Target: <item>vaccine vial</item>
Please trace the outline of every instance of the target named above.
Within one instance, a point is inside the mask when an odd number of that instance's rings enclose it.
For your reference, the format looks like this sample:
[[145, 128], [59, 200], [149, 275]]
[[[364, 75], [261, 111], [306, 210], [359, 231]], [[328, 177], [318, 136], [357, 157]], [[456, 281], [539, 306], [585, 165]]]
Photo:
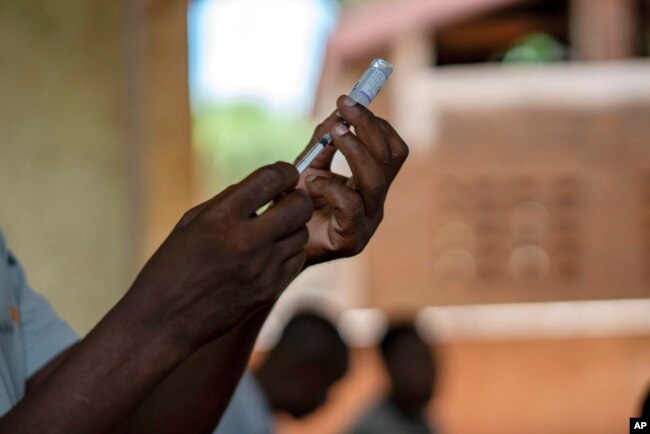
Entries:
[[378, 58], [373, 60], [369, 66], [362, 75], [349, 94], [351, 98], [366, 107], [369, 105], [382, 88], [392, 73], [393, 69], [391, 64], [385, 60]]
[[[351, 98], [365, 107], [369, 105], [382, 88], [390, 76], [393, 72], [393, 68], [391, 64], [385, 60], [380, 58], [375, 58], [362, 75], [348, 95]], [[314, 144], [304, 156], [296, 165], [298, 172], [303, 173], [324, 148], [332, 142], [331, 135], [327, 134]]]

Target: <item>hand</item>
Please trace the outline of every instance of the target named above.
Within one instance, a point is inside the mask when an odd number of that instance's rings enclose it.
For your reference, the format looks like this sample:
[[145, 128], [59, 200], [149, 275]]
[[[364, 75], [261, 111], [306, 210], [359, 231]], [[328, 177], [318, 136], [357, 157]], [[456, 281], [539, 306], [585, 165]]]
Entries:
[[[309, 232], [309, 240], [306, 247], [308, 265], [358, 254], [364, 249], [383, 218], [383, 207], [389, 187], [409, 154], [408, 147], [388, 122], [373, 115], [370, 111], [347, 96], [340, 96], [337, 102], [338, 112], [341, 118], [354, 127], [355, 133], [342, 123], [337, 115], [333, 114], [317, 127], [311, 145], [328, 132], [332, 135], [333, 145], [327, 146], [300, 177], [299, 188], [305, 188], [310, 194], [314, 203], [314, 213], [307, 225]], [[337, 149], [342, 152], [352, 170], [352, 177], [348, 178], [331, 172], [331, 161]]]
[[[238, 184], [231, 186], [212, 199], [188, 211], [142, 270], [126, 298], [137, 310], [135, 314], [140, 315], [145, 312], [144, 318], [153, 321], [155, 325], [171, 331], [174, 337], [198, 346], [223, 334], [247, 319], [259, 309], [275, 301], [290, 282], [303, 268], [306, 256], [304, 248], [309, 236], [305, 225], [312, 213], [312, 202], [304, 191], [294, 189], [298, 181], [298, 172], [291, 164], [277, 163], [259, 169]], [[258, 217], [256, 210], [273, 200], [273, 205]]]

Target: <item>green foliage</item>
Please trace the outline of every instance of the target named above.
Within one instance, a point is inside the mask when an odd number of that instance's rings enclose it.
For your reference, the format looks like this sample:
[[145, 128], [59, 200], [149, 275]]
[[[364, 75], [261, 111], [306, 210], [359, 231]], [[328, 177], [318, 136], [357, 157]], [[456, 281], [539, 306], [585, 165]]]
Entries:
[[545, 63], [563, 61], [566, 57], [566, 51], [562, 44], [552, 36], [544, 33], [534, 33], [523, 38], [505, 54], [503, 61], [506, 63]]
[[215, 191], [240, 180], [258, 167], [278, 161], [292, 162], [311, 138], [313, 128], [308, 120], [277, 114], [258, 104], [247, 102], [235, 103], [235, 104], [206, 107], [196, 111], [194, 115], [194, 141], [199, 159], [200, 168], [206, 183], [205, 188]]

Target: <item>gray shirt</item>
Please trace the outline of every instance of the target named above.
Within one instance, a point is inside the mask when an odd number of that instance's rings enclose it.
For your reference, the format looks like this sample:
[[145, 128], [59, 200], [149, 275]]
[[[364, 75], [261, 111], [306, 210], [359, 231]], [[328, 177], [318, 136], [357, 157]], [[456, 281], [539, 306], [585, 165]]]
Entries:
[[390, 402], [386, 401], [373, 409], [365, 415], [354, 429], [349, 434], [434, 434], [433, 428], [429, 427], [424, 417], [408, 417]]
[[22, 268], [6, 246], [4, 238], [0, 231], [0, 416], [5, 414], [23, 398], [25, 391], [26, 381], [43, 366], [62, 351], [78, 340], [77, 335], [67, 324], [58, 317], [47, 301], [28, 286]]
[[215, 434], [269, 434], [273, 431], [272, 427], [273, 423], [273, 417], [267, 401], [263, 393], [256, 380], [252, 374], [246, 373], [242, 378], [235, 392], [231, 401], [214, 433]]

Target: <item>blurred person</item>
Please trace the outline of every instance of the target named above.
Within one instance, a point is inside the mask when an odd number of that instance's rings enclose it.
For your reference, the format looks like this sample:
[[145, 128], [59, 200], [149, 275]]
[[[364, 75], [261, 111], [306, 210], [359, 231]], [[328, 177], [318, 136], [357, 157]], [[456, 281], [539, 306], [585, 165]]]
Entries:
[[380, 344], [381, 353], [390, 381], [390, 390], [386, 399], [366, 414], [350, 433], [355, 434], [431, 434], [435, 432], [432, 426], [427, 422], [425, 414], [426, 406], [432, 400], [436, 375], [436, 368], [429, 347], [419, 336], [414, 326], [410, 324], [394, 325], [389, 329]]
[[297, 315], [288, 322], [279, 341], [256, 371], [244, 376], [214, 434], [269, 434], [274, 431], [272, 413], [286, 413], [295, 418], [301, 418], [313, 412], [325, 403], [329, 389], [346, 374], [348, 366], [348, 349], [334, 325], [317, 314], [305, 312]]
[[[387, 191], [408, 154], [408, 148], [391, 126], [344, 95], [336, 102], [340, 117], [355, 128], [354, 134], [334, 113], [316, 128], [315, 138], [330, 131], [334, 141], [301, 177], [291, 164], [278, 163], [260, 168], [239, 183], [187, 212], [140, 272], [129, 290], [88, 335], [80, 340], [46, 301], [29, 287], [20, 265], [0, 236], [0, 434], [47, 433], [55, 434], [138, 433], [212, 433], [244, 370], [257, 334], [278, 297], [297, 274], [312, 265], [361, 253], [382, 220]], [[340, 150], [352, 169], [352, 177], [346, 179], [329, 171], [334, 151]], [[273, 204], [259, 216], [256, 211], [272, 200]]]

